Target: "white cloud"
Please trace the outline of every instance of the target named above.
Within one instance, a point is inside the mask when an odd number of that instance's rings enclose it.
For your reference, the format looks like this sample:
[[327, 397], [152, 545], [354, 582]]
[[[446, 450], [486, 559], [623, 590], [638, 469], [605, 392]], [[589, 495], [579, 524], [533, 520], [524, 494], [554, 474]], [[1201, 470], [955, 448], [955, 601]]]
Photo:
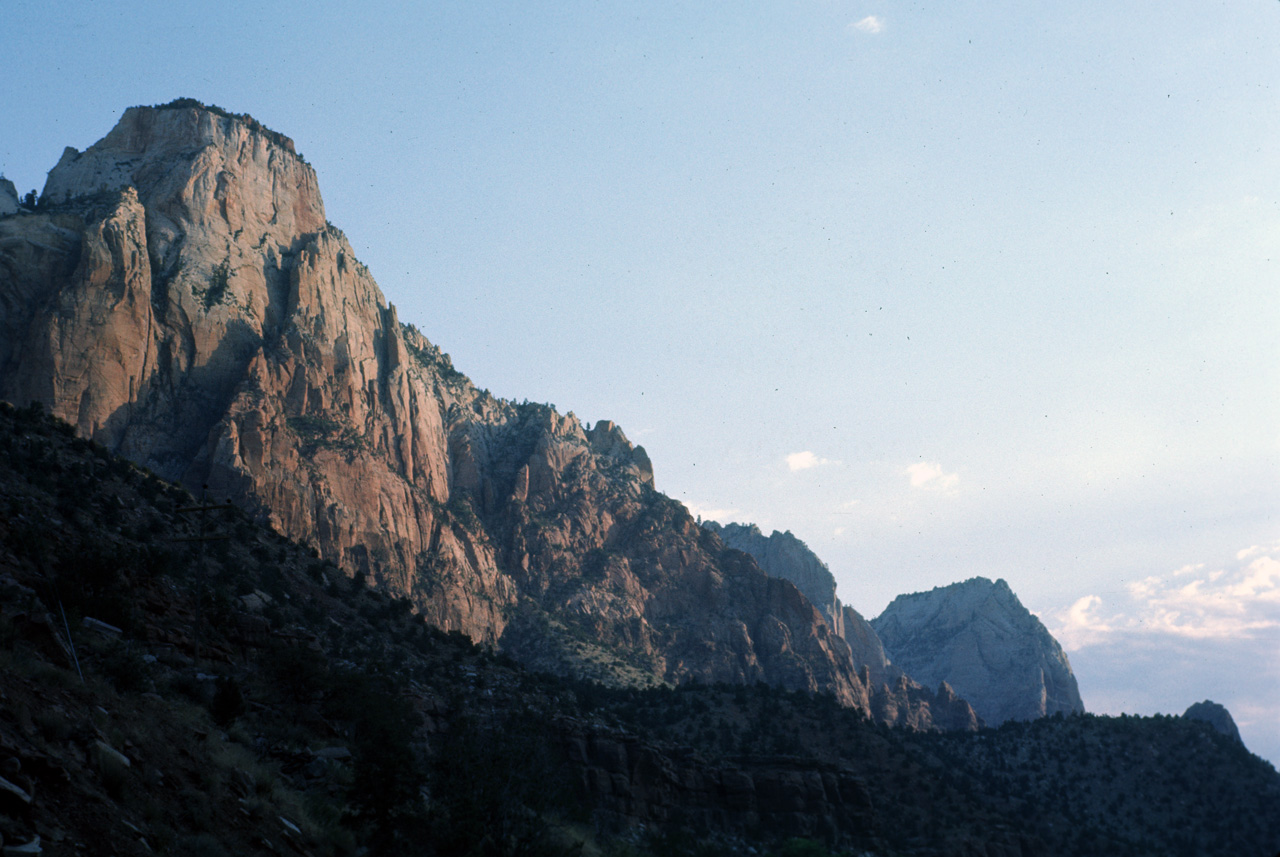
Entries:
[[1280, 544], [1268, 549], [1255, 547], [1239, 552], [1234, 560], [1214, 569], [1202, 564], [1186, 566], [1164, 575], [1152, 575], [1126, 585], [1117, 603], [1105, 607], [1100, 595], [1087, 595], [1053, 616], [1057, 626], [1053, 632], [1068, 650], [1117, 642], [1119, 638], [1158, 637], [1197, 640], [1245, 641], [1280, 635]]
[[703, 505], [686, 500], [682, 501], [689, 513], [697, 519], [715, 521], [722, 524], [727, 524], [745, 517], [739, 514], [740, 510], [732, 508], [720, 508]]
[[1274, 633], [1270, 639], [1194, 639], [1157, 634], [1120, 634], [1069, 653], [1086, 707], [1096, 713], [1181, 713], [1192, 703], [1208, 698], [1227, 707], [1235, 721], [1249, 750], [1275, 762], [1280, 762], [1280, 733], [1273, 714], [1280, 706], [1280, 666], [1275, 655], [1279, 641]]
[[945, 473], [939, 464], [926, 462], [918, 462], [905, 469], [904, 473], [909, 476], [912, 487], [933, 490], [945, 491], [953, 488], [959, 483], [959, 473]]
[[1092, 644], [1105, 641], [1115, 629], [1112, 623], [1121, 617], [1103, 617], [1099, 612], [1103, 602], [1099, 595], [1088, 595], [1080, 598], [1064, 611], [1060, 611], [1055, 617], [1045, 617], [1051, 620], [1056, 617], [1057, 625], [1051, 633], [1067, 651], [1074, 651]]
[[826, 465], [838, 464], [839, 462], [818, 457], [812, 451], [802, 451], [785, 455], [785, 461], [790, 471], [794, 472]]
[[879, 34], [884, 28], [884, 23], [882, 19], [876, 16], [872, 15], [850, 24], [850, 29], [869, 34]]
[[1194, 701], [1208, 698], [1228, 706], [1250, 750], [1280, 763], [1280, 732], [1275, 729], [1274, 711], [1280, 704], [1280, 566], [1280, 543], [1243, 550], [1223, 563], [1195, 564], [1136, 580], [1118, 588], [1080, 597], [1072, 605], [1044, 617], [1047, 627], [1069, 653], [1087, 706], [1094, 712], [1181, 712]]

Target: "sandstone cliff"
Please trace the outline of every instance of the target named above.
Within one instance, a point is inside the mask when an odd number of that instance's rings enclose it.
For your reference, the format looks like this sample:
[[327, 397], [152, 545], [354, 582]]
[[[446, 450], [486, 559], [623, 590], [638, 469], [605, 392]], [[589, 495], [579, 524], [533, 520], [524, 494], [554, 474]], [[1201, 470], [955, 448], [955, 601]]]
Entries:
[[656, 492], [649, 457], [606, 420], [589, 427], [546, 406], [501, 401], [474, 386], [435, 345], [399, 319], [340, 231], [327, 223], [315, 173], [286, 138], [245, 117], [182, 99], [160, 108], [130, 108], [106, 137], [82, 153], [68, 148], [49, 176], [39, 210], [0, 217], [0, 396], [18, 404], [39, 401], [88, 436], [162, 475], [244, 503], [279, 531], [413, 602], [438, 627], [459, 630], [535, 664], [629, 684], [688, 681], [767, 682], [793, 689], [830, 691], [844, 704], [870, 710], [867, 688], [847, 645], [792, 583], [764, 575], [755, 562], [699, 528], [681, 505]]
[[730, 547], [750, 555], [769, 576], [791, 581], [821, 611], [826, 622], [847, 643], [870, 697], [872, 715], [882, 722], [918, 729], [968, 730], [977, 729], [981, 722], [971, 706], [944, 683], [934, 692], [918, 683], [890, 663], [882, 643], [868, 621], [852, 607], [842, 604], [836, 593], [836, 582], [827, 565], [802, 541], [789, 532], [774, 532], [766, 538], [756, 525], [703, 521], [702, 526], [718, 535]]
[[853, 608], [842, 603], [836, 594], [837, 584], [827, 565], [803, 542], [790, 532], [773, 531], [767, 538], [756, 525], [732, 523], [722, 525], [714, 521], [704, 521], [702, 525], [717, 534], [730, 547], [750, 554], [767, 574], [792, 582], [821, 611], [829, 626], [850, 645], [855, 663], [869, 668], [873, 680], [878, 683], [897, 678], [888, 672], [889, 662], [880, 639], [865, 618]]
[[828, 567], [799, 539], [790, 532], [775, 531], [767, 538], [755, 524], [730, 523], [723, 526], [714, 521], [705, 521], [702, 526], [717, 533], [728, 546], [750, 554], [768, 574], [792, 581], [822, 613], [832, 629], [843, 636], [843, 612], [836, 594], [837, 584]]
[[933, 686], [946, 682], [970, 703], [987, 724], [994, 726], [1009, 720], [1028, 720], [1059, 712], [1084, 712], [1084, 708], [1067, 656], [1039, 620], [1024, 607], [1005, 582], [976, 578], [964, 582], [896, 598], [871, 624], [882, 639], [892, 662], [921, 682]]

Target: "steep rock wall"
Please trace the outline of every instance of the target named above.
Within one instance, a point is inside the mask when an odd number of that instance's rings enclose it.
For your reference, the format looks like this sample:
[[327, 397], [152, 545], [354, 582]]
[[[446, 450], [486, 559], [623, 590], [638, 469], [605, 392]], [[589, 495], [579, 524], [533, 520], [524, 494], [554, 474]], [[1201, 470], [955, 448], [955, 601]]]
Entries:
[[655, 492], [649, 457], [610, 422], [589, 427], [546, 406], [502, 402], [475, 388], [436, 346], [399, 319], [340, 231], [327, 224], [314, 170], [297, 155], [291, 141], [247, 118], [182, 100], [160, 108], [130, 108], [110, 135], [83, 153], [69, 148], [50, 174], [39, 211], [0, 216], [0, 396], [20, 404], [39, 400], [86, 435], [166, 476], [247, 504], [281, 531], [412, 601], [433, 623], [497, 645], [525, 660], [616, 682], [764, 681], [793, 689], [832, 692], [842, 703], [870, 710], [867, 688], [844, 641], [790, 582], [770, 578], [751, 560], [699, 529], [683, 507]]

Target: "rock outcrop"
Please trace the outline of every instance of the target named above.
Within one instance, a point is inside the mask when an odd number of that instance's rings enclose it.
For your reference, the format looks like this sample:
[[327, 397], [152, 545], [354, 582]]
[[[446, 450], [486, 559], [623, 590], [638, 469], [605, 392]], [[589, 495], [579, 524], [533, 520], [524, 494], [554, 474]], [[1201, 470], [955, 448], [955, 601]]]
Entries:
[[723, 526], [714, 521], [704, 521], [703, 526], [717, 533], [728, 546], [745, 552], [753, 556], [765, 571], [773, 576], [789, 580], [821, 611], [832, 629], [843, 636], [843, 613], [836, 592], [836, 582], [828, 567], [799, 539], [790, 532], [775, 531], [767, 538], [755, 524], [730, 523]]
[[888, 681], [896, 677], [882, 642], [869, 622], [855, 609], [847, 605], [841, 605], [842, 619], [842, 635], [851, 648], [856, 663], [866, 667], [873, 681], [880, 683]]
[[980, 721], [973, 708], [944, 682], [934, 693], [891, 664], [882, 642], [869, 622], [852, 607], [842, 604], [836, 593], [836, 582], [827, 565], [802, 541], [789, 532], [774, 532], [766, 538], [756, 525], [705, 521], [701, 525], [720, 536], [727, 545], [753, 557], [768, 575], [793, 582], [822, 613], [827, 623], [848, 645], [870, 695], [872, 715], [882, 722], [916, 729], [971, 730], [979, 727]]
[[20, 208], [18, 193], [15, 186], [10, 180], [0, 177], [0, 216], [10, 215], [19, 212]]
[[869, 623], [852, 607], [842, 604], [836, 593], [837, 584], [827, 565], [803, 542], [790, 532], [775, 531], [767, 538], [755, 524], [730, 523], [722, 525], [714, 521], [703, 521], [703, 526], [719, 535], [726, 545], [751, 555], [766, 573], [792, 582], [822, 613], [829, 626], [850, 645], [855, 664], [869, 668], [873, 681], [878, 683], [895, 678], [888, 673], [889, 662], [881, 642]]
[[590, 427], [547, 406], [499, 400], [476, 388], [435, 345], [399, 318], [340, 231], [327, 223], [315, 173], [288, 139], [251, 119], [182, 99], [160, 108], [130, 108], [109, 135], [82, 153], [68, 148], [48, 178], [39, 211], [0, 218], [0, 396], [21, 405], [37, 400], [89, 437], [170, 479], [243, 503], [278, 530], [413, 603], [432, 623], [500, 647], [529, 663], [628, 684], [690, 681], [767, 682], [791, 689], [830, 692], [844, 704], [870, 710], [868, 691], [847, 643], [792, 583], [762, 573], [755, 561], [698, 527], [682, 506], [656, 492], [649, 457], [607, 420]]
[[1210, 700], [1206, 700], [1192, 704], [1183, 714], [1184, 718], [1204, 721], [1208, 723], [1218, 732], [1229, 737], [1243, 745], [1243, 740], [1233, 719], [1227, 708]]
[[880, 637], [892, 662], [917, 680], [933, 687], [946, 683], [969, 702], [988, 725], [994, 726], [1009, 720], [1029, 720], [1059, 712], [1084, 712], [1084, 708], [1067, 656], [1039, 620], [1024, 607], [1005, 582], [976, 578], [964, 582], [896, 598], [871, 624]]

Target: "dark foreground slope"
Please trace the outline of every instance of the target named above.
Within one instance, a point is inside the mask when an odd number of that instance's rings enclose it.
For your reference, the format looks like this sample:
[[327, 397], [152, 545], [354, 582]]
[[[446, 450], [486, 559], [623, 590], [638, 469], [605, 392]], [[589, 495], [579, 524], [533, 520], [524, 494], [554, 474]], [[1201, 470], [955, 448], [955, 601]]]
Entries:
[[537, 675], [427, 625], [408, 604], [375, 591], [231, 509], [184, 513], [198, 502], [36, 412], [0, 407], [0, 831], [8, 847], [40, 837], [44, 854], [357, 854], [604, 854], [608, 855], [867, 852], [886, 855], [1272, 854], [1280, 847], [1280, 780], [1273, 769], [1203, 722], [1178, 718], [1056, 718], [967, 734], [914, 733], [881, 726], [825, 697], [758, 687], [700, 686], [655, 690], [619, 689]]

